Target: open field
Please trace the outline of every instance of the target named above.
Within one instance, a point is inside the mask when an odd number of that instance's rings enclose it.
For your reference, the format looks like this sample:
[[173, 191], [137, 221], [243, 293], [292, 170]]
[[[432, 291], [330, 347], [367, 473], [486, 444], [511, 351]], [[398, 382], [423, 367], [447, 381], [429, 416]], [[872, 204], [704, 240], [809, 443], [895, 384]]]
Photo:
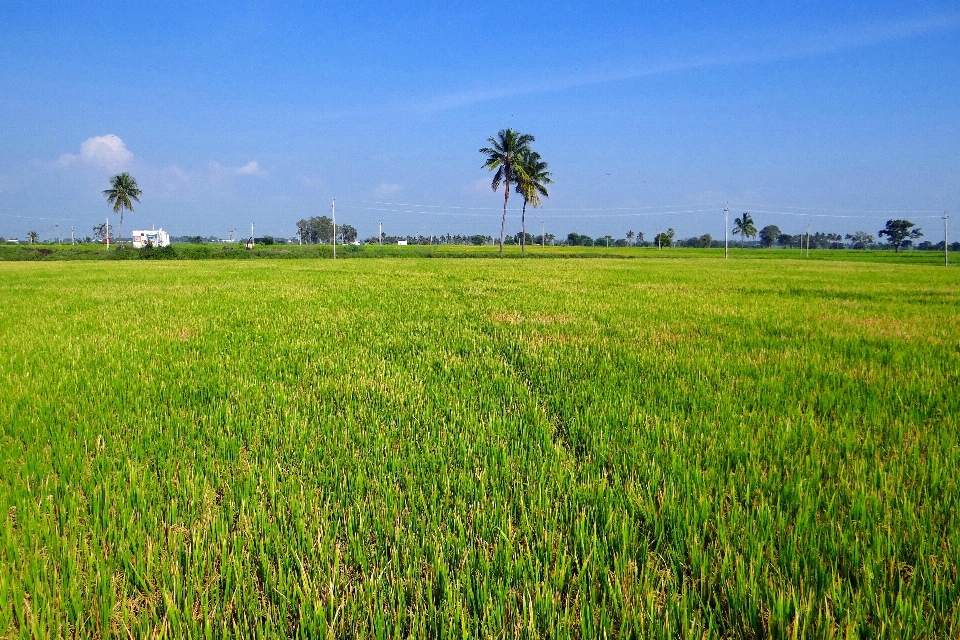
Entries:
[[922, 264], [781, 260], [722, 260], [692, 249], [685, 260], [341, 260], [3, 263], [0, 273], [0, 636], [198, 635], [597, 637], [957, 637], [960, 633], [960, 325], [960, 270]]
[[[259, 245], [251, 251], [244, 250], [243, 245], [199, 244], [175, 243], [162, 256], [155, 252], [146, 253], [126, 247], [122, 250], [106, 249], [101, 245], [0, 245], [0, 261], [139, 260], [143, 259], [218, 260], [332, 258], [332, 245]], [[874, 262], [892, 264], [943, 265], [943, 251], [911, 250], [896, 252], [892, 250], [813, 249], [808, 252], [798, 249], [774, 249], [740, 248], [731, 243], [730, 252], [731, 259], [770, 259]], [[723, 249], [634, 247], [528, 246], [526, 254], [522, 254], [518, 245], [506, 245], [504, 251], [504, 258], [598, 258], [651, 259], [718, 258], [723, 256]], [[395, 245], [338, 245], [338, 258], [430, 257], [467, 258], [498, 258], [498, 246], [432, 245], [399, 246]], [[960, 261], [959, 253], [951, 262], [956, 266]]]

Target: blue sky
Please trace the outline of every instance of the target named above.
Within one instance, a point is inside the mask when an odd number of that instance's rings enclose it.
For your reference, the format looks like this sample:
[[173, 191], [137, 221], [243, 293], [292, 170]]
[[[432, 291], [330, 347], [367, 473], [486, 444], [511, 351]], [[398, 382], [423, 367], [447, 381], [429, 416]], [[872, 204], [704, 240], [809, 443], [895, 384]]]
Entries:
[[[960, 8], [956, 2], [792, 3], [594, 2], [478, 3], [425, 1], [414, 3], [2, 3], [0, 17], [0, 236], [53, 235], [55, 223], [84, 235], [110, 212], [100, 193], [113, 173], [128, 169], [144, 189], [142, 203], [123, 227], [162, 226], [175, 235], [245, 233], [254, 220], [259, 234], [293, 234], [297, 218], [328, 213], [335, 197], [339, 220], [356, 226], [363, 237], [374, 235], [381, 219], [386, 233], [498, 233], [502, 194], [493, 194], [478, 149], [502, 127], [532, 133], [556, 180], [542, 210], [531, 213], [535, 233], [543, 217], [549, 232], [623, 236], [628, 229], [652, 234], [672, 226], [680, 236], [723, 233], [723, 204], [792, 233], [806, 227], [808, 213], [815, 229], [840, 232], [879, 229], [888, 216], [916, 218], [932, 241], [942, 239], [942, 222], [924, 217], [960, 208]], [[507, 231], [519, 231], [520, 198], [513, 197]]]

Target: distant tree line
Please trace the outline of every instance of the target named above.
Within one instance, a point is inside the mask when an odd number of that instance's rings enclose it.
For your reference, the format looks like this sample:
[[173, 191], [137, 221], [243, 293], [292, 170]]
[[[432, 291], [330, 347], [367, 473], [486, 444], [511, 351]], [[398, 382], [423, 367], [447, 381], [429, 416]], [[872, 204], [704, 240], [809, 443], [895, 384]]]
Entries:
[[[297, 222], [297, 234], [299, 241], [305, 244], [331, 244], [333, 240], [333, 222], [331, 218], [325, 215], [311, 217]], [[336, 227], [337, 243], [352, 243], [357, 240], [358, 232], [352, 225], [339, 223]]]

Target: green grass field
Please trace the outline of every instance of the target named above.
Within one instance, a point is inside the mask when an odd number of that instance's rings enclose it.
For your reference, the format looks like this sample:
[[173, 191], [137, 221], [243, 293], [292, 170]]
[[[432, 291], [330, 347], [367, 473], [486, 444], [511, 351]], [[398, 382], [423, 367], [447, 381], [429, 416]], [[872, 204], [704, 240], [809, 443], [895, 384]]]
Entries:
[[0, 636], [601, 637], [890, 637], [960, 637], [960, 439], [960, 270], [920, 264], [785, 260], [722, 260], [693, 253], [683, 260], [454, 260], [418, 259], [149, 262], [8, 262], [0, 270]]
[[[944, 253], [930, 250], [908, 250], [897, 252], [887, 249], [880, 250], [824, 249], [819, 250], [738, 248], [735, 243], [729, 247], [732, 259], [800, 259], [804, 260], [875, 262], [889, 264], [943, 265]], [[504, 247], [504, 258], [611, 258], [638, 259], [687, 259], [718, 258], [723, 256], [723, 249], [632, 247], [529, 246], [524, 255], [516, 244]], [[332, 258], [334, 248], [330, 245], [258, 245], [251, 251], [244, 250], [243, 245], [199, 244], [176, 243], [167, 249], [162, 259], [189, 260], [222, 260]], [[119, 251], [115, 246], [108, 250], [101, 245], [0, 245], [0, 262], [14, 261], [136, 260], [162, 258], [155, 253], [146, 256], [143, 252], [125, 247]], [[395, 245], [339, 245], [338, 258], [426, 257], [437, 258], [497, 258], [498, 246], [430, 245], [399, 246]], [[960, 262], [959, 255], [954, 257], [953, 263]]]

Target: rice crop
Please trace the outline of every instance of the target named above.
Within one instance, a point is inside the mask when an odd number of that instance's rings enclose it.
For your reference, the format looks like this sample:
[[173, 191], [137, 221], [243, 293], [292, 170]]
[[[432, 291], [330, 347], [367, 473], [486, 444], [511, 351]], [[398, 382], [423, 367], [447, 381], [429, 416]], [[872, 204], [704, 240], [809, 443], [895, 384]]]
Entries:
[[461, 260], [413, 259], [153, 262], [11, 262], [0, 265], [0, 631], [6, 637], [374, 637], [915, 638], [960, 636], [960, 500], [957, 483], [960, 460], [960, 271], [921, 265], [787, 260], [628, 260]]

